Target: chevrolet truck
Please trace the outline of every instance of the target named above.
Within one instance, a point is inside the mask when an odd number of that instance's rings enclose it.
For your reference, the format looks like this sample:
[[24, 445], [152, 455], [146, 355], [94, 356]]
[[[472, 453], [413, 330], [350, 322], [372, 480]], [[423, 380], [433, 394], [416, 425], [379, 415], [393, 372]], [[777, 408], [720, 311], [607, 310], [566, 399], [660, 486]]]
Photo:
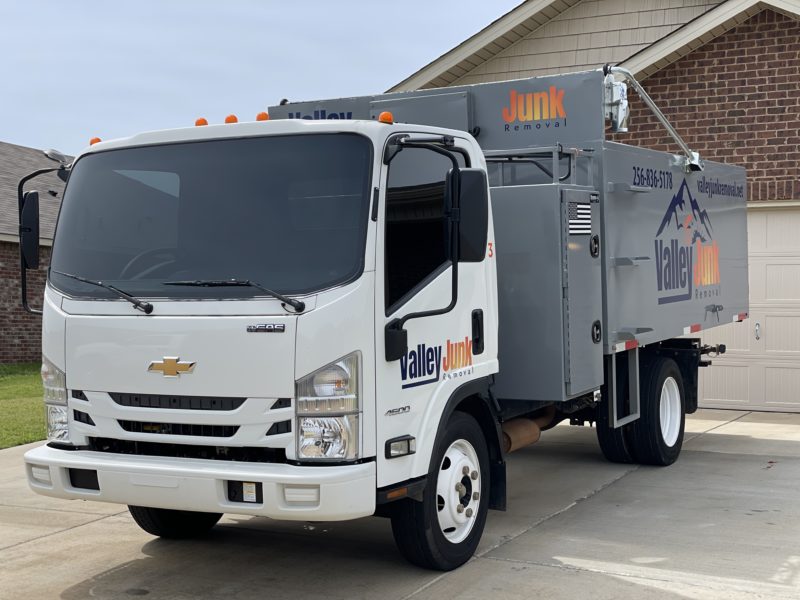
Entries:
[[[707, 161], [689, 148], [629, 72], [613, 66], [591, 71], [478, 85], [275, 105], [256, 120], [160, 131], [90, 145], [72, 161], [48, 150], [65, 185], [41, 309], [29, 304], [24, 273], [39, 266], [39, 197], [21, 181], [19, 193], [23, 303], [42, 316], [43, 378], [48, 440], [24, 456], [29, 487], [46, 496], [127, 504], [136, 523], [155, 536], [178, 538], [203, 534], [225, 513], [317, 522], [388, 516], [400, 552], [417, 566], [453, 570], [473, 556], [490, 509], [506, 509], [506, 456], [565, 419], [575, 425], [594, 423], [602, 453], [611, 461], [667, 466], [679, 458], [686, 416], [698, 407], [698, 370], [725, 347], [702, 345], [697, 332], [747, 318], [746, 178], [743, 168]], [[675, 154], [608, 140], [629, 126], [628, 88], [635, 90], [675, 140]]]

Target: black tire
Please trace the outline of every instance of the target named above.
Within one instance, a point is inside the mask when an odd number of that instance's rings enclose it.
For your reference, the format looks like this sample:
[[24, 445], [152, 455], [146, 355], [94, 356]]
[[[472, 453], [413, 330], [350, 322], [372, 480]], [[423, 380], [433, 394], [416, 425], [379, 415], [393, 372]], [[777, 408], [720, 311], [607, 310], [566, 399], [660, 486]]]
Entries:
[[603, 455], [610, 462], [628, 464], [637, 462], [632, 439], [632, 428], [630, 424], [617, 428], [613, 428], [608, 412], [609, 408], [607, 403], [611, 400], [606, 398], [596, 409], [596, 420], [595, 425], [597, 437]]
[[145, 531], [155, 536], [173, 539], [184, 539], [199, 536], [209, 531], [221, 518], [223, 514], [164, 509], [135, 506], [129, 506], [129, 511], [136, 523]]
[[[685, 395], [683, 379], [678, 365], [671, 358], [656, 358], [644, 365], [640, 372], [641, 381], [640, 388], [640, 402], [641, 416], [633, 425], [633, 444], [636, 457], [641, 464], [668, 466], [676, 461], [681, 451], [685, 426]], [[668, 396], [677, 392], [680, 409], [669, 413], [676, 419], [671, 428], [668, 424], [666, 429], [674, 435], [677, 428], [677, 437], [673, 440], [665, 440], [662, 425], [661, 411], [662, 391], [667, 386], [671, 391], [666, 392]]]
[[[461, 412], [454, 412], [435, 445], [422, 502], [406, 499], [397, 502], [392, 508], [391, 522], [394, 538], [401, 553], [409, 562], [424, 568], [447, 571], [457, 568], [472, 557], [481, 537], [487, 517], [490, 485], [488, 448], [482, 430], [473, 417]], [[476, 504], [472, 496], [471, 483], [461, 483], [469, 487], [460, 502], [465, 509], [472, 511], [474, 521], [465, 538], [457, 543], [448, 540], [440, 525], [438, 514], [446, 500], [437, 494], [437, 484], [440, 476], [453, 477], [455, 472], [448, 471], [453, 465], [442, 468], [446, 453], [451, 445], [467, 441], [475, 451], [479, 468], [480, 493]]]

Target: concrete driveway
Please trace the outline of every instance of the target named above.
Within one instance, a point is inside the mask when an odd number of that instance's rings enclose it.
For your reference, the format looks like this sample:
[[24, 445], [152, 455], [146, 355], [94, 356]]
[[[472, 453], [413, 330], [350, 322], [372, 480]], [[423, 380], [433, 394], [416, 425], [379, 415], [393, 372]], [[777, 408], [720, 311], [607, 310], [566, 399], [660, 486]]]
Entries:
[[0, 451], [0, 598], [247, 598], [518, 598], [576, 599], [663, 598], [717, 599], [744, 598], [800, 598], [800, 415], [704, 410], [689, 418], [683, 454], [677, 464], [667, 469], [609, 464], [602, 459], [592, 429], [562, 426], [544, 434], [542, 442], [509, 457], [509, 509], [506, 513], [491, 512], [477, 557], [455, 572], [444, 574], [421, 570], [405, 563], [395, 549], [388, 521], [377, 518], [334, 524], [283, 523], [248, 517], [225, 517], [206, 539], [184, 542], [156, 540], [138, 529], [123, 506], [43, 498], [28, 491], [20, 459], [26, 447]]

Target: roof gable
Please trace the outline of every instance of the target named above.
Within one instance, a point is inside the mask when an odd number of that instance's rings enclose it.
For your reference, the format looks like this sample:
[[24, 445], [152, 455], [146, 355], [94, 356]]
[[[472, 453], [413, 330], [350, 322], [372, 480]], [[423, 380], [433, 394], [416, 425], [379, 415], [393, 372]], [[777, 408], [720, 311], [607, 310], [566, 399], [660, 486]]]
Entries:
[[565, 10], [579, 3], [581, 0], [526, 0], [517, 7], [493, 22], [485, 28], [388, 90], [390, 92], [411, 90], [451, 85], [456, 79], [510, 46], [541, 26]]
[[642, 79], [763, 10], [769, 8], [800, 19], [800, 0], [637, 0], [589, 0], [550, 2], [539, 0], [528, 0], [388, 91], [397, 91], [501, 80], [595, 68], [605, 63], [620, 64], [630, 69]]
[[621, 65], [632, 71], [639, 79], [643, 79], [685, 56], [694, 50], [742, 23], [765, 9], [771, 9], [793, 18], [800, 19], [800, 2], [793, 0], [727, 0], [669, 35], [624, 60]]

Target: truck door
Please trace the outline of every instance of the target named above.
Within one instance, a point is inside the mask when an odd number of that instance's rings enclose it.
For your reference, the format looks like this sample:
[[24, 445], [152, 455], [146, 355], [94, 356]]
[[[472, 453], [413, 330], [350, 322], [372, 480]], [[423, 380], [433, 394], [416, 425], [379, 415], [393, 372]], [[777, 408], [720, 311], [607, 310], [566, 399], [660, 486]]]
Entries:
[[[448, 158], [425, 148], [405, 147], [384, 167], [376, 261], [376, 395], [378, 487], [425, 474], [438, 423], [438, 414], [454, 389], [478, 375], [483, 352], [478, 354], [483, 338], [479, 339], [477, 349], [473, 335], [473, 311], [486, 311], [487, 296], [483, 262], [459, 263], [458, 300], [453, 310], [441, 315], [411, 319], [405, 323], [409, 348], [400, 360], [387, 361], [384, 352], [386, 323], [410, 313], [445, 308], [451, 302], [453, 269], [448, 257], [448, 223], [445, 212], [446, 177], [453, 164]], [[414, 436], [418, 455], [387, 459], [385, 454], [386, 441], [405, 436]], [[459, 153], [460, 166], [468, 166]]]

